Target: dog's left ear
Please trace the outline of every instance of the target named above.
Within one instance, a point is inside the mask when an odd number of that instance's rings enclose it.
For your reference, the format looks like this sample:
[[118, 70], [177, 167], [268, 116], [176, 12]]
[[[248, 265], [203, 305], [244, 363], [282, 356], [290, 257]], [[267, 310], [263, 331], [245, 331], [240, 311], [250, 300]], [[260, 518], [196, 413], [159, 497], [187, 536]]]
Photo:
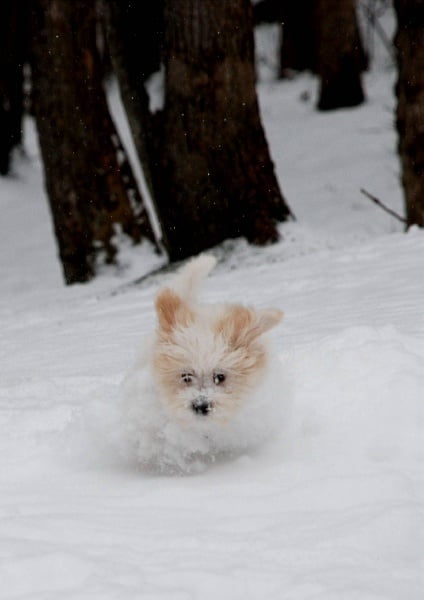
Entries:
[[271, 308], [267, 309], [261, 309], [256, 311], [257, 323], [255, 327], [259, 333], [257, 335], [264, 333], [275, 326], [280, 323], [284, 316], [284, 312], [279, 309], [275, 308]]
[[279, 323], [282, 319], [284, 314], [281, 310], [272, 308], [266, 309], [255, 310], [251, 308], [236, 305], [229, 308], [224, 317], [219, 324], [218, 330], [226, 336], [232, 346], [237, 348], [243, 346], [247, 346], [257, 339], [261, 335]]

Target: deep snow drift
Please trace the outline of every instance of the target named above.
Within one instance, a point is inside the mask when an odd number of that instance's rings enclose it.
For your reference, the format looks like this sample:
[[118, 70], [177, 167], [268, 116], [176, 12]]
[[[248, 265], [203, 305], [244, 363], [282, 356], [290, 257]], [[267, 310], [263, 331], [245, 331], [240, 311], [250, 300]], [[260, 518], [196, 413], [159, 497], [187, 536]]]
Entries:
[[291, 397], [291, 432], [233, 460], [217, 461], [201, 474], [179, 477], [142, 472], [116, 452], [115, 408], [123, 377], [135, 357], [144, 336], [154, 327], [153, 297], [166, 276], [158, 275], [139, 285], [126, 285], [164, 261], [145, 246], [125, 252], [126, 269], [105, 273], [89, 286], [63, 287], [42, 183], [38, 151], [31, 122], [27, 121], [27, 157], [18, 157], [15, 176], [0, 181], [1, 230], [0, 277], [1, 374], [0, 387], [0, 597], [6, 599], [180, 599], [401, 600], [421, 600], [423, 591], [423, 497], [424, 281], [423, 274], [424, 232], [414, 229], [405, 235], [399, 224], [359, 195], [364, 186], [396, 210], [402, 211], [393, 116], [393, 71], [381, 65], [366, 77], [368, 101], [362, 108], [322, 116], [298, 97], [306, 90], [313, 93], [315, 82], [306, 76], [286, 83], [262, 82], [259, 87], [262, 112], [281, 184], [298, 222], [281, 226], [282, 243], [258, 250], [237, 239], [214, 250], [220, 264], [205, 286], [204, 297], [210, 302], [230, 300], [283, 308], [287, 317], [274, 336], [287, 383], [280, 398]]

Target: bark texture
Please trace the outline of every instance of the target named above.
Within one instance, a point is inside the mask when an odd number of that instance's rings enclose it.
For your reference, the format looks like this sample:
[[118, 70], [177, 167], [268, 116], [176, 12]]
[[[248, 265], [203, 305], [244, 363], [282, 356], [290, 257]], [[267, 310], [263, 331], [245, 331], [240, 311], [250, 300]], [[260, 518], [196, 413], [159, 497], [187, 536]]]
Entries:
[[318, 110], [328, 110], [359, 105], [363, 102], [365, 98], [361, 78], [361, 73], [366, 66], [366, 55], [364, 51], [360, 35], [356, 12], [355, 0], [317, 0], [317, 21], [318, 73], [320, 77], [320, 90], [318, 104]]
[[21, 143], [22, 135], [21, 131], [23, 110], [23, 72], [24, 64], [27, 59], [28, 7], [28, 0], [1, 0], [0, 5], [0, 174], [5, 175], [9, 172], [10, 156], [11, 150]]
[[124, 231], [135, 241], [140, 241], [142, 235], [151, 235], [146, 213], [129, 165], [107, 107], [105, 95], [100, 78], [99, 58], [96, 47], [96, 26], [95, 3], [82, 0], [71, 2], [64, 0], [34, 0], [33, 7], [34, 40], [32, 58], [34, 108], [44, 168], [45, 180], [66, 283], [87, 281], [94, 276], [97, 264], [103, 261], [110, 263], [114, 261], [117, 250], [114, 239], [117, 228]]
[[398, 146], [402, 170], [402, 180], [405, 197], [407, 225], [416, 224], [424, 228], [424, 0], [395, 0], [394, 4], [397, 15], [397, 32], [395, 38], [395, 43], [397, 51], [398, 73], [398, 81], [396, 87], [398, 101], [397, 110], [397, 126], [399, 138]]
[[249, 0], [230, 0], [218, 3], [212, 0], [165, 0], [165, 51], [166, 93], [157, 153], [157, 169], [154, 174], [156, 195], [162, 225], [166, 233], [167, 250], [173, 261], [199, 252], [229, 238], [244, 236], [251, 242], [263, 245], [279, 238], [275, 223], [289, 218], [290, 212], [280, 192], [260, 119], [255, 87], [252, 14]]

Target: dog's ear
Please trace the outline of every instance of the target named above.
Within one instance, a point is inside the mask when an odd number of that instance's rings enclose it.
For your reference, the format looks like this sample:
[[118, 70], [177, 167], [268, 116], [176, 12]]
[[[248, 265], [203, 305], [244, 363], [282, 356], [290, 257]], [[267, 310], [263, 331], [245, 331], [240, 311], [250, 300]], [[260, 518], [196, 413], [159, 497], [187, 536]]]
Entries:
[[186, 325], [193, 319], [193, 314], [190, 308], [179, 295], [169, 288], [165, 288], [156, 296], [155, 306], [160, 330], [168, 334], [175, 328], [177, 324]]
[[259, 329], [259, 335], [265, 332], [274, 327], [281, 322], [284, 316], [284, 312], [277, 308], [269, 308], [267, 309], [261, 309], [256, 311], [257, 323], [256, 327]]
[[279, 323], [283, 317], [283, 312], [278, 309], [269, 309], [255, 310], [251, 308], [236, 305], [228, 308], [224, 316], [220, 321], [218, 325], [218, 331], [224, 335], [228, 340], [231, 346], [238, 348], [242, 346], [248, 346], [261, 335]]

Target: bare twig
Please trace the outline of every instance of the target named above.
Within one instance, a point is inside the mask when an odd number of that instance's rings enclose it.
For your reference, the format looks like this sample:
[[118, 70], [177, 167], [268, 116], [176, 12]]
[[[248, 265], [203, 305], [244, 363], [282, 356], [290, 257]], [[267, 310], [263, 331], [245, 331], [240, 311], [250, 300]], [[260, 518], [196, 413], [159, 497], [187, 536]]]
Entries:
[[407, 219], [406, 219], [391, 209], [389, 208], [382, 202], [377, 198], [364, 189], [362, 188], [361, 187], [360, 192], [389, 214], [394, 217], [401, 222], [405, 224], [407, 224]]

